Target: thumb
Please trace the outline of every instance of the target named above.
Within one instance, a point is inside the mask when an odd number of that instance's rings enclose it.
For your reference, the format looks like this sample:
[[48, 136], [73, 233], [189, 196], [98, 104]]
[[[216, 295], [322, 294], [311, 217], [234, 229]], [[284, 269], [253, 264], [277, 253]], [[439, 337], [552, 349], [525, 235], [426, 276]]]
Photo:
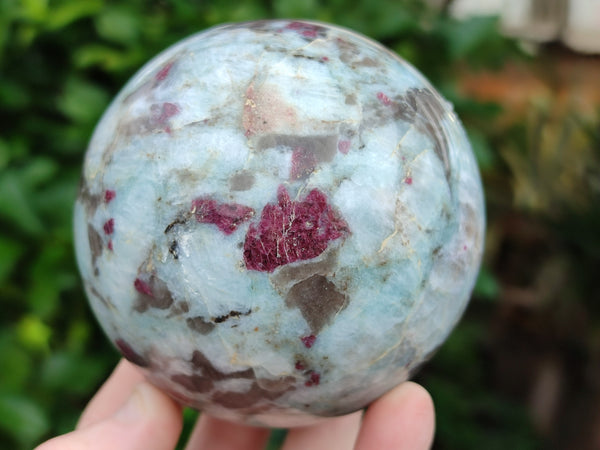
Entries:
[[138, 384], [124, 405], [111, 416], [95, 424], [52, 439], [37, 447], [36, 450], [77, 450], [81, 449], [96, 450], [104, 449], [119, 450], [165, 450], [174, 448], [178, 440], [182, 425], [181, 410], [168, 396], [146, 382]]

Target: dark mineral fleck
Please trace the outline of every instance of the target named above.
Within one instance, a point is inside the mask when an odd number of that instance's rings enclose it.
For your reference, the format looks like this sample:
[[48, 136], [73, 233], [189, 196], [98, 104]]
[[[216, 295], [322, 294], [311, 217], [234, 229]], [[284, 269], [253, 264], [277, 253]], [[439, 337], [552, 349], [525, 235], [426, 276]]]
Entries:
[[215, 324], [211, 322], [206, 320], [203, 316], [198, 316], [196, 317], [190, 317], [186, 319], [187, 326], [194, 331], [199, 333], [205, 335], [211, 332], [215, 328]]
[[176, 374], [171, 376], [171, 380], [176, 383], [180, 385], [189, 391], [203, 393], [209, 392], [213, 388], [214, 384], [212, 380], [203, 376], [197, 375]]
[[143, 356], [134, 350], [125, 340], [121, 339], [117, 339], [114, 343], [125, 359], [126, 359], [132, 363], [141, 367], [148, 367], [150, 364], [148, 360]]
[[247, 369], [225, 373], [217, 369], [203, 353], [199, 351], [194, 351], [193, 353], [191, 362], [194, 370], [199, 370], [206, 377], [215, 381], [220, 381], [230, 379], [254, 379], [255, 375], [253, 369]]
[[134, 287], [138, 294], [134, 308], [138, 312], [145, 312], [148, 308], [167, 309], [173, 304], [173, 297], [165, 282], [153, 275], [151, 275], [146, 278], [136, 278], [134, 281]]
[[335, 284], [322, 275], [314, 275], [309, 278], [299, 282], [290, 289], [286, 297], [286, 306], [299, 308], [304, 318], [308, 323], [313, 333], [317, 333], [332, 320], [341, 311], [348, 305], [348, 300], [346, 296], [338, 290]]
[[96, 263], [97, 259], [101, 256], [103, 249], [104, 245], [102, 237], [95, 229], [92, 225], [88, 224], [88, 239], [91, 252], [92, 260], [92, 266], [96, 268]]

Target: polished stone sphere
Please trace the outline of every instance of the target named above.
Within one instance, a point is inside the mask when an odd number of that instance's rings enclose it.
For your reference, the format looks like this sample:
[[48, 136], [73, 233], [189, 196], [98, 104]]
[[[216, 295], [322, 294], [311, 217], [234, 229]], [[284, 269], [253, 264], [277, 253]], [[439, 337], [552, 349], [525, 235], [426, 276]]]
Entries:
[[321, 23], [277, 20], [225, 25], [199, 33], [169, 48], [144, 66], [119, 93], [97, 126], [86, 155], [80, 192], [74, 212], [77, 258], [89, 300], [103, 329], [125, 358], [144, 369], [148, 379], [182, 403], [223, 418], [255, 425], [289, 427], [360, 409], [406, 379], [440, 346], [460, 317], [470, 296], [481, 258], [484, 232], [484, 204], [478, 169], [465, 134], [451, 107], [414, 68], [380, 45], [354, 32]]

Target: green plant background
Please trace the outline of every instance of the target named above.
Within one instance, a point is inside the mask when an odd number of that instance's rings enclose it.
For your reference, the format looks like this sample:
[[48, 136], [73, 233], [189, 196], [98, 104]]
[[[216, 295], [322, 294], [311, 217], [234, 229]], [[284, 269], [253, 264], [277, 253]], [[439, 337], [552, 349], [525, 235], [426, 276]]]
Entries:
[[[489, 232], [486, 257], [470, 309], [450, 339], [417, 378], [432, 392], [437, 409], [436, 449], [484, 449], [585, 448], [568, 446], [580, 427], [594, 420], [592, 400], [599, 390], [596, 380], [600, 358], [600, 293], [595, 279], [600, 259], [600, 170], [598, 114], [579, 114], [576, 108], [557, 115], [552, 94], [543, 101], [529, 103], [509, 125], [498, 125], [506, 111], [501, 104], [474, 99], [460, 90], [461, 74], [497, 70], [512, 62], [529, 67], [552, 64], [552, 50], [526, 54], [516, 42], [499, 36], [495, 19], [486, 18], [457, 22], [444, 13], [430, 11], [419, 1], [367, 0], [290, 2], [282, 0], [214, 1], [0, 0], [0, 307], [0, 448], [27, 449], [51, 436], [71, 430], [88, 399], [107, 376], [119, 357], [97, 326], [84, 297], [73, 254], [71, 217], [84, 151], [97, 119], [123, 84], [145, 61], [179, 39], [217, 23], [276, 17], [311, 18], [347, 26], [385, 43], [421, 70], [452, 102], [467, 127], [483, 174], [488, 205]], [[546, 355], [559, 366], [561, 414], [553, 419], [551, 429], [537, 424], [531, 399]], [[515, 288], [533, 292], [534, 306], [521, 306]], [[276, 448], [284, 433], [275, 432], [270, 448]], [[195, 412], [186, 411], [187, 430], [195, 418]]]

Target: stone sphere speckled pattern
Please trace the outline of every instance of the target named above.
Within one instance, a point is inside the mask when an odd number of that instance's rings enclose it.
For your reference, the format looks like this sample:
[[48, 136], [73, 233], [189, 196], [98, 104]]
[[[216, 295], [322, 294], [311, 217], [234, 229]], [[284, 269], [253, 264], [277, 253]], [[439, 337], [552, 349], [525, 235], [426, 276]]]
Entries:
[[108, 336], [126, 358], [143, 368], [150, 380], [179, 401], [217, 416], [250, 424], [283, 427], [308, 424], [322, 417], [343, 414], [363, 407], [405, 379], [442, 343], [465, 309], [480, 263], [484, 230], [484, 205], [478, 170], [464, 132], [452, 109], [418, 72], [377, 43], [342, 28], [312, 22], [262, 21], [217, 27], [188, 38], [157, 56], [132, 78], [105, 113], [93, 136], [85, 160], [83, 179], [75, 211], [75, 237], [78, 262], [92, 308]]

